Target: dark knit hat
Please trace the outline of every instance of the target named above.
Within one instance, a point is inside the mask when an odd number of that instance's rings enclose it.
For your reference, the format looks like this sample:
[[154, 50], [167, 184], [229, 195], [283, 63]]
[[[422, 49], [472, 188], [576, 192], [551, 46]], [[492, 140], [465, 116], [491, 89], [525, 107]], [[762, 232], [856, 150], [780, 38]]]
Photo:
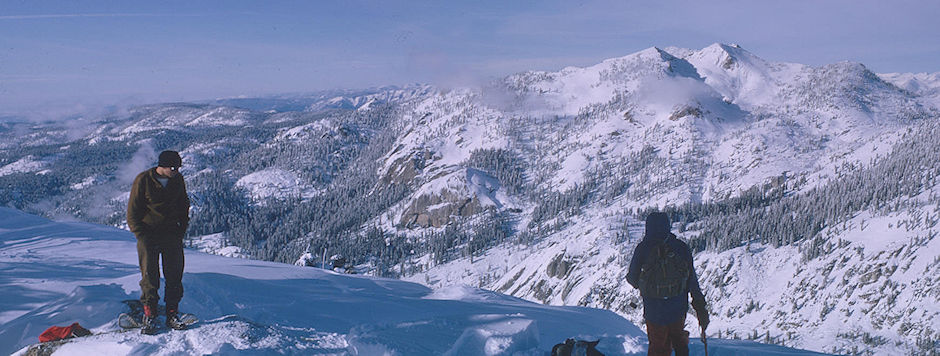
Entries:
[[183, 164], [180, 156], [178, 152], [169, 150], [167, 150], [160, 153], [158, 163], [158, 167], [179, 167]]
[[652, 212], [646, 219], [646, 236], [652, 237], [663, 238], [667, 236], [671, 228], [671, 224], [668, 215], [662, 212]]

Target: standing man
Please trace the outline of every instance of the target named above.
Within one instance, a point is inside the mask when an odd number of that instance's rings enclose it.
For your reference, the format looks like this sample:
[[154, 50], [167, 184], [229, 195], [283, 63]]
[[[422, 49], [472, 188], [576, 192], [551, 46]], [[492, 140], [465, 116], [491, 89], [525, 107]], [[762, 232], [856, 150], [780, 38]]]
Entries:
[[689, 355], [689, 332], [684, 329], [690, 294], [703, 334], [709, 322], [705, 299], [698, 283], [690, 249], [687, 244], [679, 240], [670, 231], [671, 224], [667, 215], [660, 212], [653, 212], [646, 218], [646, 234], [635, 250], [627, 276], [628, 282], [634, 287], [639, 289], [643, 300], [649, 344], [648, 355], [660, 355], [669, 356], [674, 348], [676, 356]]
[[137, 248], [142, 278], [140, 282], [142, 293], [141, 297], [144, 313], [141, 333], [153, 335], [156, 331], [155, 319], [159, 300], [160, 272], [159, 262], [162, 255], [163, 271], [165, 279], [166, 326], [175, 329], [182, 329], [186, 327], [178, 319], [179, 302], [183, 295], [182, 278], [184, 266], [183, 237], [188, 227], [190, 202], [187, 193], [185, 183], [179, 169], [182, 163], [180, 155], [175, 151], [164, 151], [159, 154], [158, 166], [142, 172], [135, 178], [130, 194], [127, 213], [127, 221], [130, 231], [134, 233], [137, 239]]

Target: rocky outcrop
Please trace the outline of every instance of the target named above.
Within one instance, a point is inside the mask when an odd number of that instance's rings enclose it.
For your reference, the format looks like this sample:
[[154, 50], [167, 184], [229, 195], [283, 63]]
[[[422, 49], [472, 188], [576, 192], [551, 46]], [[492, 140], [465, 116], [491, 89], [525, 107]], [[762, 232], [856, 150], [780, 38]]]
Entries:
[[455, 193], [449, 190], [442, 190], [440, 194], [428, 195], [422, 195], [413, 201], [405, 210], [402, 215], [399, 223], [403, 226], [408, 227], [423, 227], [421, 228], [433, 227], [437, 228], [447, 225], [453, 217], [468, 217], [483, 211], [483, 208], [476, 197], [467, 197], [464, 195]]
[[558, 255], [550, 261], [546, 268], [546, 274], [550, 277], [554, 277], [564, 279], [568, 274], [571, 270], [573, 266], [573, 261], [567, 258], [565, 254], [563, 253]]
[[691, 106], [687, 106], [682, 108], [675, 111], [669, 118], [670, 121], [675, 121], [686, 116], [702, 117], [703, 113], [700, 108]]
[[408, 229], [433, 227], [437, 228], [445, 226], [457, 219], [474, 216], [488, 209], [500, 209], [505, 208], [505, 196], [500, 189], [501, 185], [498, 180], [485, 172], [477, 169], [460, 166], [441, 167], [436, 165], [431, 165], [424, 169], [416, 179], [420, 181], [430, 176], [418, 189], [405, 204], [398, 221], [399, 225]]
[[416, 150], [410, 154], [402, 156], [394, 161], [389, 168], [382, 180], [386, 184], [408, 184], [422, 172], [426, 166], [428, 161], [433, 157], [433, 153], [427, 150]]

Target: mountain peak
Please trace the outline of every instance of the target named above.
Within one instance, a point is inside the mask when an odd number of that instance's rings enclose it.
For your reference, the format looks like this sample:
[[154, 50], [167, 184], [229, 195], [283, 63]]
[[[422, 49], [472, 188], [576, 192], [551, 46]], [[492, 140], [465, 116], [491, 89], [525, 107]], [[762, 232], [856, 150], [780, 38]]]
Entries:
[[677, 56], [664, 49], [654, 46], [635, 53], [628, 56], [619, 58], [618, 60], [629, 58], [637, 58], [635, 59], [657, 62], [661, 62], [665, 65], [664, 69], [667, 74], [687, 77], [698, 80], [703, 80], [693, 65], [684, 59]]
[[694, 53], [691, 57], [696, 57], [706, 59], [713, 64], [725, 70], [733, 70], [737, 64], [743, 62], [750, 64], [761, 64], [765, 61], [745, 50], [737, 44], [731, 44], [715, 43]]
[[660, 55], [661, 58], [666, 61], [670, 61], [676, 59], [676, 57], [666, 51], [663, 50], [658, 47], [652, 47], [653, 50]]

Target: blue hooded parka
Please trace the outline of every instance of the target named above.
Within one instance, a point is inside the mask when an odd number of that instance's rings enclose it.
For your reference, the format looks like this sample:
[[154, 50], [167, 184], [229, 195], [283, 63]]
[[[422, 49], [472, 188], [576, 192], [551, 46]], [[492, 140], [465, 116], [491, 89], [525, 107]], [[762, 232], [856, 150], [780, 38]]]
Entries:
[[668, 325], [679, 321], [687, 314], [689, 306], [689, 295], [691, 294], [692, 300], [704, 300], [704, 296], [698, 283], [690, 249], [686, 243], [678, 239], [670, 231], [670, 224], [668, 216], [664, 213], [652, 213], [646, 220], [646, 233], [643, 239], [635, 248], [627, 276], [627, 280], [633, 287], [638, 288], [641, 269], [654, 248], [661, 242], [665, 240], [667, 246], [689, 263], [691, 272], [688, 278], [686, 292], [676, 297], [664, 298], [648, 298], [643, 295], [644, 317], [648, 322], [659, 325]]

